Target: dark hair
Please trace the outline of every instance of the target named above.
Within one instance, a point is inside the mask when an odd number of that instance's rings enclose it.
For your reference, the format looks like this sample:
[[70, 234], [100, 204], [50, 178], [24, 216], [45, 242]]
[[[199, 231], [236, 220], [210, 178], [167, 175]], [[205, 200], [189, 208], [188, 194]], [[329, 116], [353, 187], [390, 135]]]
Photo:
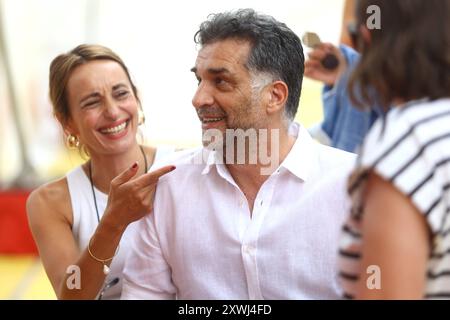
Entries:
[[77, 67], [90, 61], [103, 60], [109, 60], [117, 62], [124, 70], [131, 85], [132, 90], [140, 106], [140, 103], [137, 90], [132, 80], [125, 64], [120, 57], [109, 48], [99, 45], [95, 45], [81, 44], [67, 53], [58, 55], [51, 63], [50, 67], [49, 82], [49, 93], [53, 108], [54, 113], [63, 124], [70, 118], [70, 109], [67, 100], [67, 84], [72, 73]]
[[279, 22], [270, 16], [260, 14], [251, 9], [240, 9], [240, 10], [209, 15], [207, 20], [203, 22], [193, 38], [195, 42], [203, 46], [219, 41], [232, 38], [240, 39], [250, 42], [251, 48], [246, 66], [251, 71], [263, 72], [268, 73], [273, 76], [274, 80], [281, 80], [287, 84], [289, 92], [285, 110], [287, 116], [290, 120], [294, 118], [298, 108], [299, 101], [304, 70], [304, 58], [303, 49], [299, 37], [283, 23]]
[[[359, 0], [356, 6], [356, 19], [358, 26], [366, 25], [366, 20], [369, 16], [366, 9], [373, 4], [380, 8], [381, 28], [369, 30], [371, 37], [370, 45], [364, 45], [360, 36], [359, 38], [362, 54], [361, 59], [354, 71], [349, 84], [351, 97], [355, 104], [361, 107], [366, 103], [370, 105], [380, 104], [385, 112], [395, 99], [409, 101], [424, 98], [428, 98], [432, 100], [450, 96], [450, 0]], [[377, 94], [376, 99], [373, 93], [374, 89]]]

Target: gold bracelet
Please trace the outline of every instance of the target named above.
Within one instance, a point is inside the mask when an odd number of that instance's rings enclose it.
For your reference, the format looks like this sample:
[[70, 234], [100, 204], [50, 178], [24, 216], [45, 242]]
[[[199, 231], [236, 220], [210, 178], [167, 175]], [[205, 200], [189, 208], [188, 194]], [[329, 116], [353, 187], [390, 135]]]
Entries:
[[120, 246], [118, 245], [115, 253], [113, 256], [113, 257], [106, 259], [100, 259], [94, 256], [91, 251], [90, 248], [92, 237], [89, 241], [87, 249], [90, 256], [95, 260], [102, 263], [103, 265], [103, 273], [106, 275], [108, 275], [110, 271], [110, 268], [105, 264], [108, 262], [112, 260], [117, 254]]

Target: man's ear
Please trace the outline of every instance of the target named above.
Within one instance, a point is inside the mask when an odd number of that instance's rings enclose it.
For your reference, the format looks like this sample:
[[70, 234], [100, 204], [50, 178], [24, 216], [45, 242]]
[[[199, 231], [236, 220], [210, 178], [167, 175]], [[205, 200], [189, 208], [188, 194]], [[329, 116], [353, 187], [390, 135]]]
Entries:
[[266, 88], [268, 90], [267, 93], [268, 101], [266, 110], [268, 114], [273, 114], [284, 110], [288, 96], [289, 91], [287, 86], [285, 82], [281, 81], [276, 81]]

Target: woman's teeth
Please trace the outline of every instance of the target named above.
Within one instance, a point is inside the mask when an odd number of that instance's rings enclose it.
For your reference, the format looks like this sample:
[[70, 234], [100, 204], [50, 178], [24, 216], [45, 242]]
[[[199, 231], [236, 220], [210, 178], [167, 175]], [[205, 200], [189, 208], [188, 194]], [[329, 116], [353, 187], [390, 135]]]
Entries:
[[115, 134], [120, 132], [124, 130], [127, 125], [128, 121], [127, 121], [115, 127], [104, 129], [100, 130], [101, 133], [108, 134]]

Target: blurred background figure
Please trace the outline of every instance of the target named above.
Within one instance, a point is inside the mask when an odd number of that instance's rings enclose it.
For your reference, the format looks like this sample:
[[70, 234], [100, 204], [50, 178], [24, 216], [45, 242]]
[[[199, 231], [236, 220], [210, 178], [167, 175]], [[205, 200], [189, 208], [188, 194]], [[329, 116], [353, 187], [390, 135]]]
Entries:
[[[420, 0], [359, 0], [357, 4], [356, 16], [358, 36], [358, 47], [361, 52], [361, 58], [350, 79], [351, 96], [356, 105], [363, 107], [382, 108], [384, 116], [375, 123], [365, 138], [356, 167], [349, 182], [348, 190], [353, 203], [350, 216], [343, 228], [343, 235], [339, 250], [341, 262], [340, 276], [344, 295], [349, 298], [368, 299], [427, 299], [441, 298], [450, 299], [450, 206], [450, 32], [450, 0], [433, 0], [424, 2]], [[380, 20], [380, 28], [373, 27], [372, 18]]]
[[[376, 108], [365, 110], [360, 108], [356, 108], [349, 96], [348, 83], [350, 74], [359, 60], [359, 55], [356, 50], [355, 35], [355, 20], [354, 16], [355, 4], [355, 0], [346, 0], [345, 2], [341, 28], [340, 45], [336, 46], [330, 43], [322, 43], [315, 47], [309, 54], [309, 59], [305, 64], [305, 76], [318, 81], [321, 81], [324, 85], [322, 93], [323, 111], [324, 114], [323, 121], [317, 125], [310, 128], [310, 132], [318, 141], [349, 152], [358, 152], [358, 148], [372, 125], [380, 115], [380, 109]], [[321, 63], [328, 54], [336, 56], [339, 63], [336, 68], [327, 68]]]

